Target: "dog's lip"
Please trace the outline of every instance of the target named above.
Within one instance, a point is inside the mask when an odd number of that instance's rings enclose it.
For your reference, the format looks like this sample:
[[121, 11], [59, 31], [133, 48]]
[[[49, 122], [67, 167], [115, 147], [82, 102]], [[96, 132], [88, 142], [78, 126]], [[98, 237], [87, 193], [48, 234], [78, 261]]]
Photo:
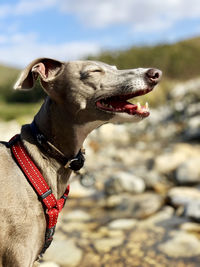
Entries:
[[106, 96], [103, 98], [98, 99], [96, 102], [96, 107], [102, 111], [115, 114], [116, 113], [127, 113], [130, 115], [137, 115], [141, 117], [145, 117], [149, 116], [150, 112], [149, 113], [148, 105], [142, 106], [139, 104], [133, 104], [128, 102], [127, 100], [131, 99], [138, 96], [144, 95], [150, 92], [154, 88], [147, 88], [131, 92], [130, 92], [119, 94], [114, 95]]
[[102, 100], [117, 97], [115, 98], [120, 98], [124, 100], [128, 100], [135, 97], [147, 94], [153, 90], [153, 87], [146, 87], [148, 88], [144, 89], [129, 92], [125, 92], [114, 94], [110, 94], [103, 96], [105, 97], [100, 97], [95, 101], [97, 102]]

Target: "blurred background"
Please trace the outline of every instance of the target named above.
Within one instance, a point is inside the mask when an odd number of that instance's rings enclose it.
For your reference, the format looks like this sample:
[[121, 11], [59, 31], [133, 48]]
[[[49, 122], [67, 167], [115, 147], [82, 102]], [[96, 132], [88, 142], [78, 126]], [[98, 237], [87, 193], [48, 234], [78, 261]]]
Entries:
[[83, 171], [85, 179], [82, 181], [85, 185], [94, 181], [94, 185], [88, 188], [81, 185], [76, 174], [71, 180], [71, 194], [65, 209], [61, 216], [53, 244], [47, 251], [40, 265], [48, 267], [83, 266], [135, 266], [140, 267], [157, 266], [196, 267], [200, 265], [200, 104], [200, 3], [196, 0], [170, 0], [166, 1], [152, 0], [84, 0], [1, 0], [0, 5], [0, 140], [7, 140], [19, 131], [22, 124], [31, 122], [34, 115], [41, 105], [45, 96], [39, 85], [31, 92], [16, 92], [12, 88], [21, 70], [34, 59], [38, 57], [49, 57], [65, 61], [80, 59], [100, 60], [122, 69], [142, 67], [155, 67], [163, 70], [163, 80], [152, 93], [139, 99], [140, 103], [150, 102], [151, 116], [138, 124], [111, 125], [107, 124], [92, 133], [85, 142], [87, 161]]

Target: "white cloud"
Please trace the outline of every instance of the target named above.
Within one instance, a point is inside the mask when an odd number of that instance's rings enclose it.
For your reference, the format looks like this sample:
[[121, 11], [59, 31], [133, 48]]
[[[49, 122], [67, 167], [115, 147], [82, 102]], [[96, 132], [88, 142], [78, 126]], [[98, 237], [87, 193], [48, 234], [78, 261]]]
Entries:
[[3, 44], [5, 44], [8, 40], [7, 36], [2, 34], [0, 36], [0, 45]]
[[[74, 42], [55, 44], [41, 43], [37, 41], [37, 37], [34, 33], [26, 35], [22, 34], [19, 34], [11, 36], [10, 39], [3, 40], [3, 35], [2, 38], [2, 43], [0, 51], [0, 62], [14, 66], [23, 67], [28, 64], [34, 59], [40, 57], [48, 57], [58, 59], [63, 61], [74, 60], [80, 59], [89, 55], [92, 55], [100, 52], [100, 47], [98, 44], [90, 42]], [[1, 35], [0, 37], [0, 43], [1, 41]]]
[[15, 11], [14, 11], [16, 15], [27, 14], [25, 15], [29, 14], [42, 10], [44, 10], [55, 5], [57, 1], [58, 0], [25, 0], [21, 0], [16, 6]]
[[161, 30], [170, 27], [175, 22], [182, 19], [187, 18], [192, 19], [190, 18], [200, 17], [200, 9], [199, 0], [169, 0], [165, 1], [155, 0], [122, 0], [100, 0], [84, 0], [86, 1], [78, 0], [63, 0], [59, 1], [60, 5], [60, 10], [70, 13], [74, 14], [85, 24], [90, 27], [99, 27], [103, 28], [115, 24], [126, 23], [136, 30], [143, 31], [143, 32], [151, 30]]
[[[0, 61], [14, 65], [23, 66], [27, 64], [35, 58], [42, 56], [57, 58], [63, 60], [69, 60], [78, 59], [90, 54], [98, 53], [103, 42], [99, 36], [99, 43], [85, 42], [75, 42], [55, 44], [56, 45], [38, 41], [38, 35], [30, 32], [26, 34], [20, 33], [20, 25], [24, 16], [31, 16], [31, 14], [43, 11], [47, 11], [47, 9], [52, 8], [59, 10], [63, 14], [69, 14], [77, 17], [86, 27], [95, 28], [106, 28], [113, 25], [117, 26], [122, 24], [126, 25], [128, 30], [132, 30], [133, 34], [139, 32], [144, 33], [154, 33], [158, 34], [167, 29], [171, 29], [176, 22], [186, 19], [200, 18], [200, 7], [199, 0], [167, 0], [165, 1], [157, 0], [71, 0], [19, 0], [14, 4], [0, 4], [0, 43], [1, 47], [0, 52]], [[12, 21], [8, 21], [12, 15]], [[197, 28], [194, 32], [198, 32]], [[110, 33], [111, 37], [112, 40], [112, 33]], [[46, 15], [37, 13], [40, 15]]]
[[16, 16], [23, 15], [27, 16], [26, 15], [32, 14], [39, 11], [45, 10], [56, 5], [58, 0], [20, 0], [15, 4], [1, 4], [0, 7], [0, 18], [4, 18], [10, 15], [14, 15]]
[[43, 11], [53, 7], [63, 13], [69, 13], [78, 17], [81, 21], [84, 24], [88, 27], [97, 28], [104, 28], [112, 25], [116, 25], [121, 23], [125, 23], [137, 31], [161, 30], [172, 26], [176, 21], [187, 18], [189, 19], [193, 18], [200, 17], [200, 7], [199, 0], [169, 0], [165, 1], [157, 0], [83, 0], [18, 0], [17, 4], [4, 4], [0, 5], [0, 19], [10, 15], [23, 15], [25, 16], [39, 11]]

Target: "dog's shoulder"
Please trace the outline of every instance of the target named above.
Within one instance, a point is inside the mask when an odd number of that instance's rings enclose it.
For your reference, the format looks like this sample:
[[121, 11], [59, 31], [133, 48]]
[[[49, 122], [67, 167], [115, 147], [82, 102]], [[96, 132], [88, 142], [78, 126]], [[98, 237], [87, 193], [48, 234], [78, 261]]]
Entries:
[[3, 141], [0, 141], [0, 160], [4, 159], [2, 158], [6, 156], [9, 157], [11, 156], [11, 152], [9, 146], [8, 148], [8, 143]]
[[13, 169], [15, 166], [16, 165], [12, 157], [11, 151], [9, 147], [7, 147], [6, 143], [2, 142], [1, 144], [0, 142], [0, 174], [4, 173], [8, 174], [10, 171], [11, 169], [13, 172]]

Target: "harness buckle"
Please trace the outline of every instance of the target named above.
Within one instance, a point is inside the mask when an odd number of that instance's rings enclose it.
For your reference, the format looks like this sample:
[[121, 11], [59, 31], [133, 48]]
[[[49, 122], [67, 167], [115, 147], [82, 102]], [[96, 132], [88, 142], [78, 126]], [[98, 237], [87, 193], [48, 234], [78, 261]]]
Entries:
[[46, 230], [45, 237], [45, 243], [43, 248], [40, 254], [40, 256], [42, 256], [50, 245], [53, 240], [53, 236], [55, 232], [55, 226], [51, 228], [47, 228]]
[[50, 187], [50, 189], [41, 195], [40, 196], [40, 197], [42, 200], [49, 196], [51, 193], [52, 195], [52, 190]]

